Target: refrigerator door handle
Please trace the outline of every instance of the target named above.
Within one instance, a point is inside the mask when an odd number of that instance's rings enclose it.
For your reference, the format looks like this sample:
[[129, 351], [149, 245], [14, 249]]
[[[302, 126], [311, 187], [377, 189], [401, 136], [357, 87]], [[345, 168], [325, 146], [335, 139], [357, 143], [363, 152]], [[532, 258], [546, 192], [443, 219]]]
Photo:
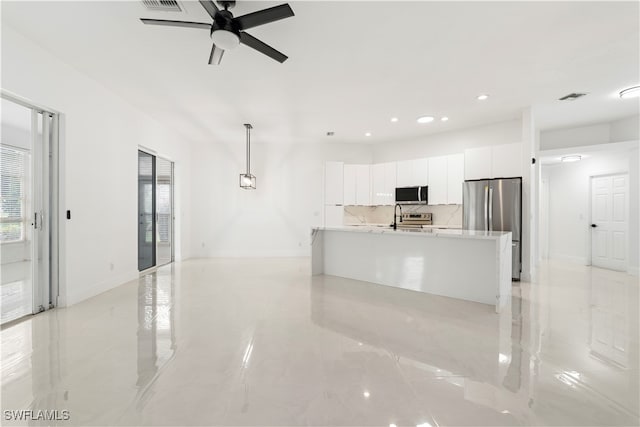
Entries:
[[[487, 215], [488, 207], [489, 189], [488, 185], [484, 187], [485, 192], [484, 197], [484, 209], [485, 215]], [[485, 224], [484, 232], [488, 230], [488, 220]]]
[[489, 231], [493, 231], [493, 188], [489, 187], [488, 193], [489, 192], [488, 213], [488, 219]]

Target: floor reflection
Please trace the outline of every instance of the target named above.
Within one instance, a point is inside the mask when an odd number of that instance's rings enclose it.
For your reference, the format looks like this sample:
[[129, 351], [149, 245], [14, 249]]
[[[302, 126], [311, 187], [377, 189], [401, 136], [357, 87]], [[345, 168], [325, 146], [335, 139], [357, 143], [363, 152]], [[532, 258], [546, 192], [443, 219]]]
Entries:
[[2, 409], [67, 409], [73, 418], [64, 425], [432, 425], [638, 425], [638, 278], [587, 267], [550, 263], [542, 266], [537, 284], [522, 282], [513, 288], [511, 306], [497, 315], [491, 306], [329, 276], [311, 276], [307, 259], [252, 259], [250, 269], [244, 259], [202, 259], [167, 267], [66, 309], [51, 310], [1, 330]]
[[2, 263], [0, 270], [0, 323], [3, 324], [10, 321], [32, 313], [33, 302], [31, 272], [31, 266], [33, 264], [29, 261], [20, 261], [22, 262]]

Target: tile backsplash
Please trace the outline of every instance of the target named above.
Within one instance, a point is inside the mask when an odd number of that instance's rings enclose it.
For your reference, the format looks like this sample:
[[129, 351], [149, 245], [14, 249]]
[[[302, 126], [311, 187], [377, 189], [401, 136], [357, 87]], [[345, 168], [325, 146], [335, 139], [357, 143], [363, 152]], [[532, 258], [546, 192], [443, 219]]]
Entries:
[[[345, 206], [343, 220], [345, 225], [370, 224], [390, 224], [393, 220], [394, 206]], [[428, 212], [432, 213], [433, 223], [435, 225], [454, 227], [462, 227], [462, 205], [435, 205], [431, 206], [419, 205], [402, 205], [403, 213], [416, 212]]]

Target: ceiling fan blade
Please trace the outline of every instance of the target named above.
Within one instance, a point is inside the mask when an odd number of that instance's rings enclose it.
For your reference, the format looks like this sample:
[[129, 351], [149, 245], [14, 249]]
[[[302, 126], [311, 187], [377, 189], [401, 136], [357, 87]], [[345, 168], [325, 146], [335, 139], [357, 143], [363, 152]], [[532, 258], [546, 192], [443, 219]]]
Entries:
[[240, 32], [240, 43], [244, 44], [264, 54], [281, 63], [288, 59], [288, 57], [275, 49], [256, 38], [252, 36], [245, 32]]
[[152, 25], [182, 27], [209, 29], [211, 28], [211, 24], [205, 23], [192, 22], [182, 21], [162, 20], [156, 19], [148, 19], [143, 18], [139, 19], [145, 24]]
[[215, 19], [215, 15], [219, 10], [218, 8], [212, 0], [199, 0], [200, 3], [210, 16]]
[[234, 18], [234, 22], [238, 24], [240, 30], [244, 30], [293, 16], [295, 15], [289, 4], [284, 4], [244, 15]]
[[208, 64], [213, 65], [219, 65], [223, 56], [224, 52], [224, 50], [218, 47], [214, 44], [213, 44]]

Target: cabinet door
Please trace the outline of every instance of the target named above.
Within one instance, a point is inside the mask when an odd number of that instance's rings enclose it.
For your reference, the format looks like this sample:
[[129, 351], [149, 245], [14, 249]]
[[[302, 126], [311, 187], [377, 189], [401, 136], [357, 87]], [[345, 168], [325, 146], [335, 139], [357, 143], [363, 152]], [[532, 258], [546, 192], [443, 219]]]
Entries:
[[412, 160], [412, 182], [411, 186], [424, 186], [429, 184], [429, 178], [428, 169], [429, 171], [428, 162], [428, 158], [418, 159]]
[[344, 205], [356, 205], [356, 165], [345, 164], [344, 167]]
[[480, 179], [487, 179], [492, 177], [492, 169], [491, 165], [492, 161], [492, 151], [491, 147], [482, 147], [480, 148], [467, 149], [464, 153], [464, 159], [465, 163], [464, 172], [465, 180]]
[[343, 204], [343, 162], [325, 162], [325, 205], [339, 205]]
[[464, 154], [448, 155], [447, 158], [447, 204], [462, 204], [462, 190], [464, 179]]
[[390, 162], [384, 164], [384, 183], [383, 192], [384, 196], [382, 204], [387, 205], [391, 205], [395, 204], [395, 191], [396, 185], [397, 167], [396, 162]]
[[370, 171], [370, 165], [356, 165], [356, 205], [370, 205], [371, 203]]
[[428, 190], [428, 205], [447, 204], [447, 156], [441, 156], [439, 157], [433, 157], [428, 159], [428, 179], [429, 183]]
[[397, 187], [408, 187], [413, 185], [413, 168], [414, 160], [397, 161], [396, 173], [396, 177]]
[[378, 205], [383, 205], [385, 200], [385, 164], [375, 164], [371, 166], [371, 176], [372, 196], [372, 200], [371, 204], [375, 206]]
[[325, 207], [325, 226], [343, 226], [343, 206], [327, 205]]
[[494, 146], [492, 148], [492, 178], [501, 178], [522, 177], [522, 144], [519, 143]]

